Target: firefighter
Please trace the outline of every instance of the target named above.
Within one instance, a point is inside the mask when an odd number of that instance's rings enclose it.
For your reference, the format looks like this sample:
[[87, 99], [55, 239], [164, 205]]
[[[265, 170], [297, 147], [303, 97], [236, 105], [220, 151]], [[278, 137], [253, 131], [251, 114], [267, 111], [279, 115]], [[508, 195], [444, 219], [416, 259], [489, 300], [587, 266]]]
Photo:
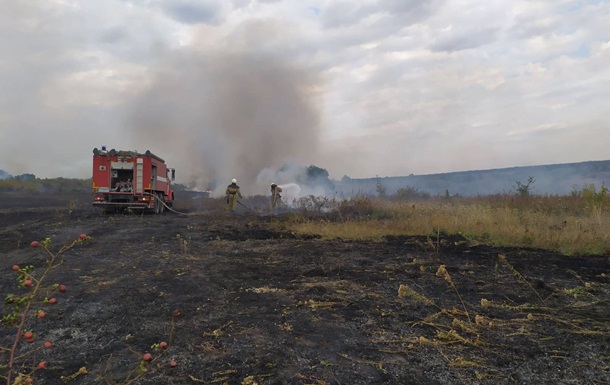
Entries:
[[126, 192], [132, 192], [132, 185], [130, 180], [128, 179], [125, 184], [123, 188], [123, 191]]
[[281, 197], [280, 193], [282, 192], [282, 189], [274, 183], [272, 183], [271, 186], [271, 207], [273, 211], [281, 202]]
[[225, 193], [226, 195], [226, 199], [228, 206], [228, 208], [233, 212], [236, 208], [237, 201], [237, 197], [242, 198], [243, 198], [242, 194], [241, 194], [239, 186], [237, 185], [237, 181], [236, 179], [232, 179], [232, 184], [228, 185]]

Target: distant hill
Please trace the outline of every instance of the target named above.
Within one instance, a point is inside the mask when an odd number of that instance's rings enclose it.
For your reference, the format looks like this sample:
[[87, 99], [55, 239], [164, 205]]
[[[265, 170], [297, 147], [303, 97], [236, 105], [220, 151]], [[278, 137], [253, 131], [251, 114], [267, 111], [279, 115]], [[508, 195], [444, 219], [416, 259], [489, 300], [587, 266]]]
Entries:
[[586, 184], [593, 184], [599, 188], [603, 183], [610, 186], [610, 160], [604, 161], [591, 161], [575, 163], [505, 168], [500, 169], [480, 170], [424, 175], [413, 175], [401, 177], [387, 177], [356, 179], [345, 177], [341, 180], [335, 182], [337, 191], [340, 196], [350, 196], [356, 194], [376, 194], [378, 182], [385, 188], [388, 195], [394, 194], [399, 188], [411, 187], [433, 195], [452, 195], [471, 196], [516, 193], [517, 181], [525, 185], [530, 177], [535, 178], [530, 190], [531, 194], [546, 195], [567, 195], [575, 189], [579, 189]]

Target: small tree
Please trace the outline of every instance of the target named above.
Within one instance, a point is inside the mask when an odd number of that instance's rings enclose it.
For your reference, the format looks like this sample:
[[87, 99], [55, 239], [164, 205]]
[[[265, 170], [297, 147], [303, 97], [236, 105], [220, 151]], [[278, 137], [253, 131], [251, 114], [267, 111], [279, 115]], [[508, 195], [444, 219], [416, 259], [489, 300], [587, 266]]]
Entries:
[[521, 183], [520, 181], [516, 181], [516, 190], [518, 195], [523, 197], [530, 196], [532, 191], [532, 186], [535, 182], [535, 181], [534, 177], [530, 176], [528, 179], [527, 183]]
[[423, 200], [427, 199], [431, 197], [430, 193], [424, 191], [420, 191], [417, 187], [407, 186], [400, 188], [396, 191], [396, 197], [402, 200]]
[[387, 187], [383, 185], [383, 184], [379, 176], [376, 176], [376, 191], [379, 197], [382, 198], [386, 196], [387, 192]]

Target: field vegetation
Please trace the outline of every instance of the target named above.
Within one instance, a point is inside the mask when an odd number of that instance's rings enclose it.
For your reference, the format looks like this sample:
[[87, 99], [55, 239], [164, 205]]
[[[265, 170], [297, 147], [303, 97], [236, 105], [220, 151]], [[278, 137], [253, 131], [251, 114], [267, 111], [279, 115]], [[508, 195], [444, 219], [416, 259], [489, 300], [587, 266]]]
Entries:
[[272, 213], [268, 196], [247, 196], [233, 213], [228, 213], [223, 197], [210, 198], [186, 191], [177, 194], [177, 204], [163, 215], [124, 213], [104, 214], [92, 209], [89, 193], [30, 194], [25, 190], [0, 193], [0, 295], [5, 301], [0, 317], [0, 383], [19, 384], [123, 385], [192, 384], [316, 384], [320, 385], [419, 384], [610, 384], [610, 279], [608, 193], [605, 186], [586, 185], [565, 196], [538, 196], [530, 193], [533, 180], [518, 184], [513, 194], [461, 198], [448, 192], [437, 197], [409, 186], [389, 195], [381, 182], [375, 196], [362, 194], [347, 200], [307, 195]]
[[92, 189], [91, 179], [75, 179], [63, 178], [41, 179], [35, 178], [32, 174], [32, 178], [25, 178], [25, 177], [6, 179], [0, 180], [0, 192], [17, 193], [17, 192], [30, 194], [47, 193], [60, 193], [73, 192], [90, 193]]
[[608, 209], [610, 200], [606, 186], [587, 185], [577, 189], [567, 196], [538, 196], [529, 194], [523, 187], [515, 194], [469, 197], [448, 196], [432, 197], [415, 189], [406, 188], [391, 196], [361, 196], [348, 200], [339, 201], [331, 200], [322, 201], [311, 196], [297, 205], [309, 211], [311, 207], [326, 208], [336, 208], [333, 214], [316, 217], [296, 218], [289, 227], [297, 233], [319, 235], [326, 238], [337, 238], [376, 241], [388, 236], [407, 235], [428, 235], [432, 241], [442, 234], [460, 235], [472, 243], [485, 243], [496, 246], [538, 248], [556, 251], [569, 255], [602, 254], [610, 252], [610, 213]]
[[[581, 187], [573, 186], [570, 195], [533, 195], [535, 179], [530, 177], [526, 182], [516, 182], [513, 193], [468, 197], [446, 194], [434, 196], [414, 187], [406, 186], [389, 195], [381, 180], [377, 179], [376, 194], [361, 194], [349, 199], [307, 196], [288, 203], [290, 209], [307, 215], [295, 215], [289, 225], [290, 229], [296, 233], [319, 235], [327, 239], [334, 238], [357, 240], [381, 240], [388, 236], [409, 235], [429, 235], [432, 242], [442, 234], [460, 235], [471, 243], [486, 243], [494, 246], [539, 248], [571, 255], [602, 254], [610, 252], [610, 196], [605, 185], [586, 184]], [[91, 180], [58, 178], [50, 179], [39, 179], [32, 176], [0, 180], [0, 192], [34, 195], [51, 193], [88, 194], [91, 190]], [[244, 200], [245, 206], [254, 211], [261, 212], [267, 209], [268, 198], [263, 196], [252, 196]], [[223, 207], [223, 198], [209, 200], [204, 206]], [[178, 203], [178, 208], [195, 209], [196, 201], [185, 205]], [[177, 184], [178, 191], [183, 191], [183, 185]]]

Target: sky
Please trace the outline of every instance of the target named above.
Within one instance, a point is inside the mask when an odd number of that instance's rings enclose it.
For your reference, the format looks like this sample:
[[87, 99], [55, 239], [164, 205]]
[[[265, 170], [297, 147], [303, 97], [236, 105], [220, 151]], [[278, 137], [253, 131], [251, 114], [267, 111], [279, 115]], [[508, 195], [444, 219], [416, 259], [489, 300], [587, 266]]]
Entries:
[[0, 168], [12, 174], [32, 173], [41, 178], [90, 178], [93, 147], [154, 152], [176, 170], [178, 181], [200, 188], [238, 178], [250, 191], [263, 189], [283, 165], [313, 165], [326, 169], [332, 179], [416, 175], [610, 159], [610, 1], [573, 0], [333, 0], [138, 0], [130, 1], [108, 0], [0, 0]]

